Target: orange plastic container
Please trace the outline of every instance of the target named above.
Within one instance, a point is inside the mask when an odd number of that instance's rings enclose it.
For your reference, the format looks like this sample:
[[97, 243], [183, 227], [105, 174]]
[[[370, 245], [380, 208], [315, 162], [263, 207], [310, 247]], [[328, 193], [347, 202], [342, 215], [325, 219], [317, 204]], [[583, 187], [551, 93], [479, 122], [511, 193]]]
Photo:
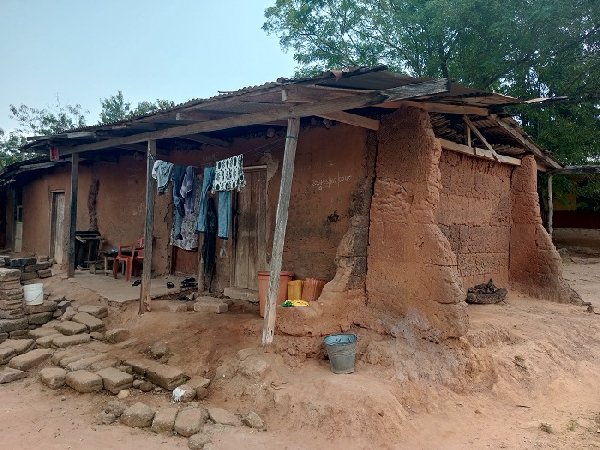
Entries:
[[325, 280], [313, 278], [306, 278], [303, 287], [302, 296], [302, 300], [309, 301], [316, 301], [319, 297], [323, 290], [325, 284]]
[[[265, 313], [269, 282], [270, 276], [270, 272], [266, 271], [258, 272], [259, 304], [261, 317], [264, 317]], [[293, 279], [293, 272], [281, 271], [278, 295], [277, 300], [277, 304], [281, 304], [286, 300], [287, 294], [287, 283]]]

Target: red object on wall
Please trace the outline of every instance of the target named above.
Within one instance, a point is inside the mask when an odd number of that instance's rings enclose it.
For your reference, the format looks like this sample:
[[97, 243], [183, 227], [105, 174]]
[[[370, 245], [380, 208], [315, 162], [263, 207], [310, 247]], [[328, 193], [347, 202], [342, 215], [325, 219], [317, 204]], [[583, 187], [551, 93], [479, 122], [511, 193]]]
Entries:
[[54, 146], [51, 146], [49, 150], [49, 156], [51, 161], [58, 161], [59, 159], [59, 152], [58, 147]]

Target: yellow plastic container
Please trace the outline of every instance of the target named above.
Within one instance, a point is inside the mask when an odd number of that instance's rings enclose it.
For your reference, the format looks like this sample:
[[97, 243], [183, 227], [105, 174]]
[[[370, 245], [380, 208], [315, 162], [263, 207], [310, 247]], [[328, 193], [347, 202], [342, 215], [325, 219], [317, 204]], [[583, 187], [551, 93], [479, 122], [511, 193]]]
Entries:
[[304, 282], [303, 280], [295, 280], [287, 282], [287, 300], [302, 300], [302, 290]]

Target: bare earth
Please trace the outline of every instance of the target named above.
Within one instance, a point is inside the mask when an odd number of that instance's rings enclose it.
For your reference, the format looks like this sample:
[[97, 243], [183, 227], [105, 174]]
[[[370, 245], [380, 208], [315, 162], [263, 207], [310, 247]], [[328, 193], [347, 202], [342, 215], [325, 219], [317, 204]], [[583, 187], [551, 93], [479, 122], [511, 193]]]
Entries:
[[[266, 352], [260, 346], [262, 323], [255, 306], [237, 302], [228, 314], [154, 312], [137, 317], [135, 305], [112, 310], [106, 322], [109, 328], [127, 325], [135, 339], [128, 348], [115, 348], [112, 352], [119, 357], [138, 356], [156, 342], [165, 340], [173, 353], [168, 362], [185, 370], [188, 375], [203, 375], [212, 379], [205, 405], [222, 407], [240, 414], [255, 411], [266, 421], [267, 431], [258, 431], [245, 427], [226, 430], [214, 436], [210, 449], [445, 449], [600, 449], [600, 315], [586, 312], [586, 308], [539, 301], [511, 292], [503, 305], [470, 305], [471, 330], [465, 339], [440, 345], [431, 343], [407, 335], [399, 340], [358, 329], [356, 373], [349, 375], [332, 374], [320, 338], [291, 338], [276, 336], [274, 347]], [[35, 371], [26, 379], [0, 387], [0, 449], [144, 449], [187, 448], [187, 439], [119, 425], [98, 425], [93, 422], [103, 403], [115, 397], [105, 394], [78, 394], [66, 387], [55, 392], [42, 386]], [[591, 301], [600, 313], [600, 258], [565, 256], [564, 263], [565, 276], [586, 301]], [[133, 389], [125, 403], [142, 401], [155, 407], [170, 407], [168, 394], [142, 393]], [[247, 367], [268, 367], [257, 376], [237, 368], [241, 363]], [[85, 293], [83, 302], [92, 303], [89, 293]], [[70, 298], [76, 297], [70, 284]], [[549, 424], [546, 432], [540, 424]]]

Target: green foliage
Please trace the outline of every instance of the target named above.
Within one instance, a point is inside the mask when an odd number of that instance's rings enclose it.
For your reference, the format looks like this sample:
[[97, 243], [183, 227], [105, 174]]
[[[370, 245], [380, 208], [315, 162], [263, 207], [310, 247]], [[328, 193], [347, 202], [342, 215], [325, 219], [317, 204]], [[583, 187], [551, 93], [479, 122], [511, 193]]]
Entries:
[[164, 109], [170, 108], [175, 105], [173, 101], [157, 99], [156, 102], [143, 101], [138, 103], [136, 107], [132, 109], [131, 103], [125, 101], [122, 91], [118, 91], [118, 94], [99, 100], [101, 101], [102, 109], [100, 116], [100, 124], [106, 124], [131, 118], [137, 116], [152, 113]]
[[468, 86], [495, 91], [522, 98], [568, 95], [569, 101], [542, 106], [523, 106], [512, 112], [518, 113], [525, 129], [545, 148], [566, 164], [600, 163], [600, 1], [593, 0], [276, 0], [275, 5], [266, 10], [263, 28], [267, 33], [277, 35], [284, 50], [292, 50], [299, 65], [297, 75], [313, 74], [326, 69], [342, 69], [352, 66], [383, 64], [416, 77], [448, 77]]
[[0, 168], [2, 168], [13, 163], [24, 159], [24, 155], [17, 150], [26, 143], [26, 138], [14, 131], [12, 131], [6, 135], [5, 131], [0, 128]]

